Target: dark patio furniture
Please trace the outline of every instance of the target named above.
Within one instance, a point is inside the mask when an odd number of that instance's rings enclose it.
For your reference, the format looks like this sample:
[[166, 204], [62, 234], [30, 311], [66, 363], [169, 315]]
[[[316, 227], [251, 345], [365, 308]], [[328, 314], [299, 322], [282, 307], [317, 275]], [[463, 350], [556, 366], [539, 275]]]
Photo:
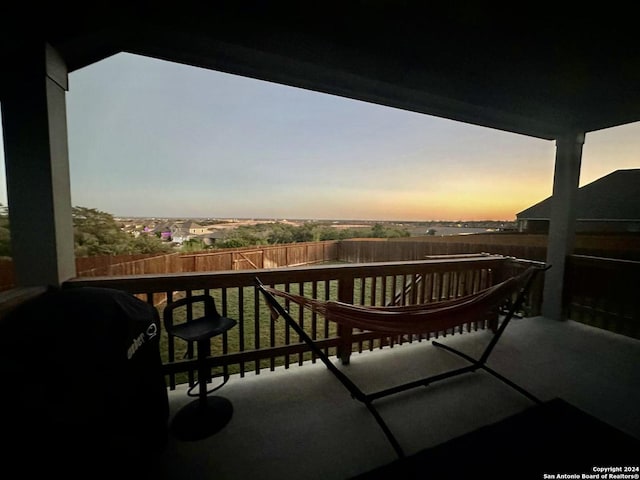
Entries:
[[96, 467], [106, 477], [120, 475], [124, 472], [149, 475], [157, 465], [167, 443], [169, 411], [168, 398], [159, 350], [160, 318], [154, 307], [124, 291], [107, 288], [82, 287], [64, 289], [54, 288], [19, 306], [0, 322], [0, 374], [8, 391], [0, 396], [0, 414], [3, 436], [8, 446], [3, 466], [14, 464], [22, 471], [43, 477], [47, 474], [62, 472], [75, 478], [95, 475]]
[[[198, 295], [181, 299], [166, 305], [163, 314], [165, 327], [169, 335], [175, 336], [189, 342], [196, 342], [197, 346], [198, 377], [197, 383], [190, 388], [187, 394], [199, 398], [185, 406], [176, 414], [171, 423], [171, 432], [178, 438], [182, 440], [197, 440], [205, 438], [221, 430], [231, 419], [233, 412], [233, 406], [227, 398], [208, 395], [223, 386], [229, 379], [226, 367], [224, 373], [224, 378], [221, 384], [209, 391], [207, 385], [211, 378], [211, 368], [206, 360], [210, 355], [211, 339], [226, 332], [238, 323], [234, 320], [220, 315], [217, 310], [214, 299], [209, 295]], [[204, 308], [204, 314], [194, 319], [179, 323], [174, 323], [174, 311], [181, 306], [190, 309], [197, 304], [202, 304]], [[191, 394], [197, 384], [198, 388], [198, 394]]]

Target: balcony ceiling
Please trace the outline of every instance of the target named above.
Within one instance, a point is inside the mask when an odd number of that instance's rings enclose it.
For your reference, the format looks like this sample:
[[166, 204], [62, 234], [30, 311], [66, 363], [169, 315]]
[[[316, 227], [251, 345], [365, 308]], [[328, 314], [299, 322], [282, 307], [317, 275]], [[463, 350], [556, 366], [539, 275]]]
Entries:
[[[121, 51], [130, 52], [372, 102], [551, 140], [567, 132], [593, 131], [640, 120], [640, 51], [632, 13], [606, 6], [590, 9], [586, 5], [566, 13], [538, 2], [515, 9], [506, 4], [494, 11], [480, 3], [458, 7], [416, 8], [412, 1], [342, 1], [286, 3], [265, 1], [192, 3], [176, 1], [171, 7], [151, 2], [106, 3], [67, 10], [57, 5], [28, 7], [27, 12], [16, 12], [11, 23], [18, 28], [1, 31], [3, 65], [12, 65], [21, 58], [32, 40], [46, 40], [60, 51], [71, 72]], [[47, 19], [39, 27], [33, 15]]]

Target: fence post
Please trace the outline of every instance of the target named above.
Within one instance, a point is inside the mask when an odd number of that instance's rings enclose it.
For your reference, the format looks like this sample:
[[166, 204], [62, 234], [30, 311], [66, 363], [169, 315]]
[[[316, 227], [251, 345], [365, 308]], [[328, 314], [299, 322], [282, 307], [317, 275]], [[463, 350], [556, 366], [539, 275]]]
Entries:
[[[339, 341], [337, 349], [337, 355], [343, 365], [348, 365], [350, 361], [350, 357], [352, 352], [352, 328], [343, 325], [339, 323], [337, 325], [337, 334], [339, 338]], [[338, 280], [338, 301], [353, 304], [354, 286], [354, 278], [341, 276]]]

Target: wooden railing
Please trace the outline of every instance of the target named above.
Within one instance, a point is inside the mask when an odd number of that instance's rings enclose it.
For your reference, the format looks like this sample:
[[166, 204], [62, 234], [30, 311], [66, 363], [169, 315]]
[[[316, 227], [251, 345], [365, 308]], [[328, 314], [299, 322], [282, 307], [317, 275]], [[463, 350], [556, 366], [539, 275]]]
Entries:
[[[330, 299], [366, 305], [383, 305], [395, 302], [402, 304], [429, 302], [470, 294], [493, 284], [507, 274], [509, 260], [502, 257], [488, 256], [464, 259], [449, 259], [345, 265], [336, 265], [242, 271], [213, 272], [208, 274], [188, 273], [158, 276], [153, 275], [113, 277], [78, 278], [66, 283], [67, 287], [96, 286], [121, 289], [139, 295], [152, 303], [155, 294], [164, 293], [169, 301], [203, 292], [213, 295], [222, 314], [238, 320], [238, 326], [223, 336], [212, 340], [212, 354], [208, 361], [212, 367], [228, 366], [242, 375], [249, 371], [260, 373], [261, 369], [273, 369], [278, 365], [288, 365], [314, 359], [305, 344], [281, 321], [274, 320], [255, 286], [255, 276], [264, 283], [285, 290], [323, 299]], [[346, 362], [352, 351], [370, 350], [400, 343], [420, 341], [429, 337], [455, 332], [425, 332], [426, 335], [390, 337], [368, 332], [345, 332], [316, 315], [292, 305], [285, 305], [309, 335], [330, 355], [337, 354]], [[162, 346], [164, 367], [171, 387], [186, 380], [178, 374], [189, 372], [189, 382], [193, 381], [192, 374], [196, 367], [191, 348], [165, 335]], [[486, 323], [475, 324], [459, 327], [458, 332], [486, 328]], [[194, 310], [186, 314], [187, 318], [196, 316], [200, 313]]]
[[587, 256], [573, 255], [568, 258], [564, 292], [564, 302], [567, 317], [580, 322], [640, 339], [640, 303], [638, 299], [640, 280], [640, 262]]

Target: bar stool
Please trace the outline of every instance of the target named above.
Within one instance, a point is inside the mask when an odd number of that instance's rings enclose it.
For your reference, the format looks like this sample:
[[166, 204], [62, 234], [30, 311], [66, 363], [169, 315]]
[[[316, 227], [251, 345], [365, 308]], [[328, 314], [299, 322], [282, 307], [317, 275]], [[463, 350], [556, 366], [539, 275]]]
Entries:
[[[207, 391], [207, 383], [210, 379], [211, 372], [206, 359], [210, 354], [210, 339], [222, 334], [232, 328], [237, 324], [236, 320], [221, 316], [217, 311], [214, 299], [209, 295], [199, 295], [184, 298], [168, 304], [163, 311], [163, 318], [165, 327], [169, 335], [175, 336], [189, 342], [197, 342], [198, 386], [198, 395], [191, 394], [196, 385], [191, 387], [187, 393], [190, 396], [198, 396], [197, 400], [191, 402], [177, 412], [171, 424], [171, 430], [174, 436], [182, 440], [197, 440], [205, 438], [221, 430], [231, 419], [233, 412], [233, 406], [227, 398], [208, 395], [223, 386], [229, 378], [226, 374], [222, 384], [211, 390]], [[204, 315], [186, 322], [174, 324], [173, 314], [176, 309], [184, 306], [188, 307], [201, 301], [204, 305]]]

